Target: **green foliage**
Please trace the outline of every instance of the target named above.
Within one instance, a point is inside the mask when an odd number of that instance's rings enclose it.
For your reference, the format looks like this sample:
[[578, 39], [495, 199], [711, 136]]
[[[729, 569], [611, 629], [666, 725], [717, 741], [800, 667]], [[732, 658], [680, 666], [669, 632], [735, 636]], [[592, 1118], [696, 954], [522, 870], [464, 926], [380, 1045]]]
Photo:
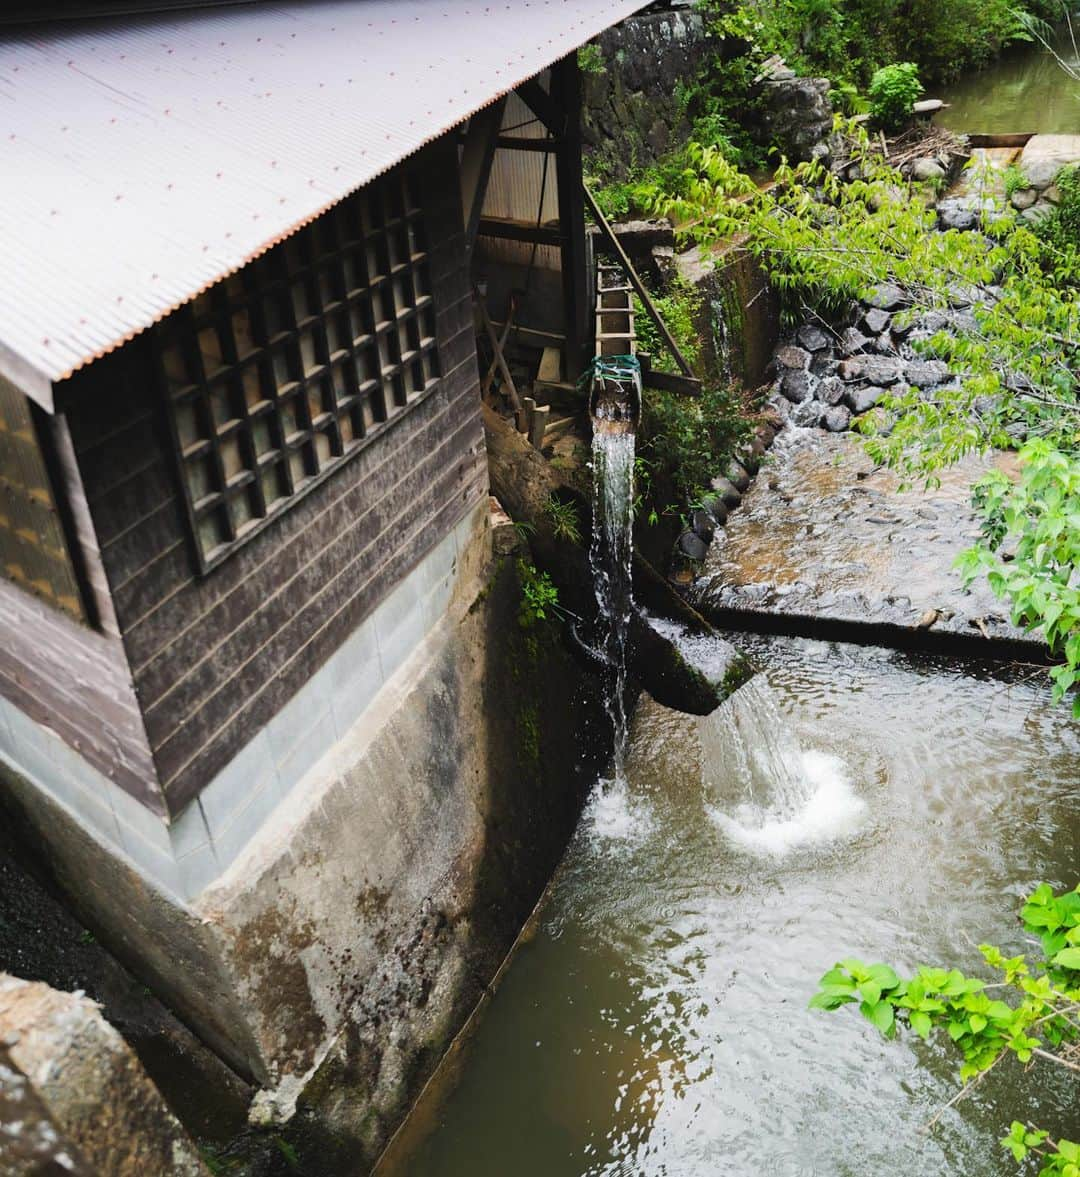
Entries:
[[1004, 186], [1004, 192], [1006, 200], [1010, 200], [1015, 193], [1029, 187], [1029, 180], [1021, 167], [1016, 164], [1011, 164], [1002, 172], [1002, 179]]
[[556, 538], [575, 544], [581, 544], [580, 522], [576, 502], [550, 495], [543, 509], [552, 523], [553, 532]]
[[[1013, 623], [1031, 632], [1041, 631], [1051, 650], [1064, 660], [1050, 671], [1056, 701], [1080, 683], [1080, 584], [1074, 584], [1076, 568], [1080, 567], [1080, 454], [1062, 452], [1053, 442], [1036, 437], [1020, 449], [1021, 475], [1018, 484], [996, 470], [976, 484], [976, 500], [983, 513], [983, 542], [967, 550], [958, 560], [966, 584], [984, 572], [994, 593], [1010, 603]], [[1073, 696], [1073, 714], [1080, 719], [1080, 693]]]
[[[961, 1054], [960, 1079], [967, 1084], [1011, 1056], [1024, 1066], [1036, 1059], [1070, 1068], [1080, 1033], [1080, 887], [1058, 895], [1045, 883], [1029, 896], [1020, 913], [1024, 928], [1041, 941], [1042, 958], [1030, 959], [1023, 954], [1007, 958], [995, 945], [979, 946], [985, 962], [1000, 975], [995, 983], [968, 977], [956, 969], [920, 966], [910, 978], [901, 978], [888, 964], [866, 964], [855, 958], [844, 959], [823, 975], [809, 1007], [829, 1011], [852, 1004], [888, 1039], [908, 1029], [926, 1041], [933, 1036], [948, 1040]], [[1020, 1163], [1031, 1153], [1041, 1158], [1040, 1177], [1080, 1177], [1080, 1145], [1067, 1140], [1051, 1141], [1046, 1132], [1015, 1120], [1002, 1143]]]
[[[937, 82], [988, 63], [1010, 44], [1032, 40], [1032, 21], [1061, 18], [1060, 0], [772, 0], [767, 5], [748, 0], [700, 0], [699, 7], [715, 37], [747, 44], [755, 61], [778, 52], [801, 74], [824, 74], [835, 82], [865, 85], [876, 70], [902, 55], [917, 65], [924, 78]], [[849, 113], [859, 113], [849, 107], [840, 107]]]
[[1060, 201], [1053, 214], [1038, 225], [1035, 232], [1051, 248], [1064, 255], [1070, 254], [1075, 256], [1080, 247], [1080, 167], [1074, 166], [1062, 170], [1055, 181], [1060, 194]]
[[911, 117], [915, 103], [924, 90], [918, 76], [918, 66], [911, 62], [889, 64], [879, 69], [873, 74], [868, 91], [871, 116], [876, 125], [888, 130], [895, 130]]
[[606, 72], [603, 53], [599, 45], [591, 42], [580, 47], [577, 52], [577, 59], [579, 70], [584, 74], [598, 75]]
[[[639, 442], [642, 464], [659, 475], [658, 481], [684, 502], [697, 500], [706, 492], [721, 465], [748, 431], [740, 402], [731, 389], [714, 379], [705, 379], [701, 396], [693, 397], [650, 389], [644, 392]], [[700, 372], [702, 357], [700, 326], [703, 313], [703, 297], [697, 288], [681, 278], [674, 279], [666, 293], [653, 298], [655, 306], [689, 364]], [[678, 366], [662, 344], [658, 330], [635, 295], [635, 326], [640, 350], [650, 353], [655, 370], [677, 374]]]
[[535, 566], [520, 558], [515, 562], [522, 591], [518, 614], [518, 622], [522, 629], [528, 629], [558, 613], [558, 591], [547, 572], [538, 570]]
[[[701, 347], [698, 325], [702, 311], [703, 297], [697, 289], [681, 277], [675, 277], [665, 294], [653, 296], [653, 302], [662, 320], [674, 338], [684, 356], [692, 367], [699, 363]], [[635, 329], [639, 350], [651, 354], [654, 369], [675, 374], [679, 369], [676, 362], [666, 349], [656, 325], [635, 293], [633, 299]]]
[[738, 400], [729, 388], [713, 383], [704, 385], [701, 395], [693, 397], [650, 389], [645, 392], [640, 433], [640, 447], [647, 462], [662, 473], [682, 502], [692, 502], [701, 499], [727, 459], [750, 430]]

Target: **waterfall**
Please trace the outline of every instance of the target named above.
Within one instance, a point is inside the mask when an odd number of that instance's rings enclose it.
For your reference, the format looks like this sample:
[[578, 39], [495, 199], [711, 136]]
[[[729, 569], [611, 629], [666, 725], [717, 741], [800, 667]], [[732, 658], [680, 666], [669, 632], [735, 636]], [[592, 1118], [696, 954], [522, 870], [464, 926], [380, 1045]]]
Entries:
[[714, 348], [716, 356], [717, 373], [723, 383], [730, 383], [733, 376], [730, 352], [730, 334], [723, 300], [718, 298], [710, 301]]
[[704, 786], [711, 799], [709, 816], [738, 848], [757, 854], [781, 856], [796, 848], [828, 841], [855, 831], [867, 807], [854, 790], [847, 765], [838, 756], [803, 747], [796, 732], [780, 711], [775, 694], [761, 675], [744, 684], [719, 710], [699, 721]]
[[605, 666], [604, 698], [614, 735], [613, 778], [617, 785], [624, 781], [629, 722], [626, 710], [626, 641], [633, 605], [631, 573], [633, 552], [633, 512], [636, 406], [621, 383], [629, 377], [635, 381], [634, 394], [640, 398], [640, 372], [635, 362], [624, 370], [616, 366], [620, 356], [595, 367], [592, 413], [593, 526], [589, 556], [598, 611], [597, 648]]

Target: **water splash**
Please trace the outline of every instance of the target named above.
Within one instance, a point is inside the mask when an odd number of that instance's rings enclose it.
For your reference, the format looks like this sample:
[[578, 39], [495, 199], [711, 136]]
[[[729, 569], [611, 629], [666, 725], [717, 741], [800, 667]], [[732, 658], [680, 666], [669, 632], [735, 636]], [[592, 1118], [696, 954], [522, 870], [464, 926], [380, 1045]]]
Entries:
[[735, 845], [754, 854], [780, 857], [795, 849], [831, 841], [854, 833], [861, 824], [867, 806], [854, 789], [846, 763], [835, 755], [804, 748], [778, 708], [774, 693], [760, 675], [738, 690], [722, 707], [699, 723], [704, 783], [717, 802], [708, 807], [710, 817]]

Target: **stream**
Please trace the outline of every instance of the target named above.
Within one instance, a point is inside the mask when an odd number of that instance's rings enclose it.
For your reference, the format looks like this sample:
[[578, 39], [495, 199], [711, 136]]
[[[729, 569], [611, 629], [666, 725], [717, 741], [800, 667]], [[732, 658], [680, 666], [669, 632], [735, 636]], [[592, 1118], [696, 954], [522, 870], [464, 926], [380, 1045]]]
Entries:
[[[624, 621], [632, 606], [627, 571], [633, 436], [602, 426], [594, 453], [600, 544], [592, 551], [616, 749], [610, 781], [598, 781], [566, 855], [486, 1007], [437, 1073], [377, 1170], [379, 1177], [861, 1177], [1014, 1177], [1018, 1166], [997, 1144], [1014, 1118], [1029, 1118], [1056, 1135], [1080, 1139], [1080, 1081], [1059, 1070], [1003, 1064], [954, 1107], [960, 1058], [947, 1041], [923, 1042], [906, 1033], [888, 1043], [851, 1009], [828, 1015], [806, 1008], [819, 977], [844, 956], [883, 960], [908, 973], [920, 964], [945, 964], [987, 976], [977, 945], [993, 941], [1011, 955], [1030, 948], [1016, 918], [1023, 896], [1043, 880], [1058, 888], [1075, 886], [1080, 855], [1080, 727], [1052, 700], [1044, 669], [992, 670], [978, 663], [793, 637], [733, 636], [761, 670], [712, 715], [702, 719], [667, 710], [643, 694], [629, 719], [623, 709]], [[943, 125], [970, 132], [1075, 132], [1080, 126], [1080, 93], [1041, 46], [1015, 52], [944, 93]], [[829, 548], [825, 583], [810, 586], [812, 599], [867, 587], [861, 553], [881, 547], [875, 527], [904, 521], [874, 514], [868, 497], [894, 492], [862, 472], [866, 536], [851, 501], [836, 506], [842, 540], [858, 550], [849, 558]], [[955, 502], [916, 503], [898, 582], [941, 597], [947, 586], [925, 584], [915, 548], [966, 537], [966, 473]], [[762, 547], [780, 559], [813, 533], [792, 493], [761, 517]], [[705, 668], [720, 645], [701, 637], [682, 641], [686, 659]], [[903, 625], [928, 604], [908, 590]], [[854, 570], [850, 587], [836, 575], [840, 565]], [[1076, 60], [1065, 33], [1058, 51]], [[818, 487], [809, 510], [821, 515]], [[722, 587], [739, 579], [723, 569]]]
[[[940, 89], [935, 95], [950, 105], [934, 119], [937, 124], [957, 132], [988, 134], [1033, 132], [1075, 134], [1080, 132], [1080, 81], [1071, 80], [1043, 45], [1034, 43], [1014, 48], [983, 70], [968, 74]], [[1080, 68], [1080, 59], [1068, 30], [1058, 29], [1051, 42], [1057, 54], [1074, 68]], [[1074, 30], [1080, 45], [1080, 22], [1074, 22]]]
[[1012, 1175], [1017, 1167], [995, 1144], [1016, 1113], [1076, 1139], [1080, 1124], [1075, 1085], [1052, 1074], [1003, 1067], [925, 1134], [919, 1130], [956, 1091], [957, 1057], [945, 1045], [902, 1038], [889, 1044], [849, 1010], [830, 1015], [805, 1008], [820, 974], [849, 953], [907, 968], [946, 961], [977, 972], [983, 939], [1020, 952], [1024, 940], [1015, 918], [1021, 896], [1042, 879], [1062, 887], [1076, 882], [1080, 732], [1064, 708], [1052, 704], [1042, 676], [1007, 683], [977, 668], [877, 649], [742, 635], [738, 640], [765, 670], [711, 717], [698, 719], [662, 709], [643, 696], [634, 714], [623, 794], [596, 794], [540, 910], [534, 933], [519, 950], [477, 1030], [449, 1074], [433, 1084], [381, 1174], [488, 1177], [775, 1175]]

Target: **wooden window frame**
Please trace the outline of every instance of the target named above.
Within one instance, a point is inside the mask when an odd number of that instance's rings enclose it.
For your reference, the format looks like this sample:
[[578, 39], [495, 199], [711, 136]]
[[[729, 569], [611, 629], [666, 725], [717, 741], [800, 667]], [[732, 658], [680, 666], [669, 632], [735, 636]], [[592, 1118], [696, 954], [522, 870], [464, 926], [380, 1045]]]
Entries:
[[396, 419], [435, 391], [441, 374], [426, 225], [413, 180], [401, 168], [365, 187], [174, 313], [154, 330], [156, 378], [165, 400], [173, 449], [198, 571], [207, 574], [296, 502], [339, 470]]

